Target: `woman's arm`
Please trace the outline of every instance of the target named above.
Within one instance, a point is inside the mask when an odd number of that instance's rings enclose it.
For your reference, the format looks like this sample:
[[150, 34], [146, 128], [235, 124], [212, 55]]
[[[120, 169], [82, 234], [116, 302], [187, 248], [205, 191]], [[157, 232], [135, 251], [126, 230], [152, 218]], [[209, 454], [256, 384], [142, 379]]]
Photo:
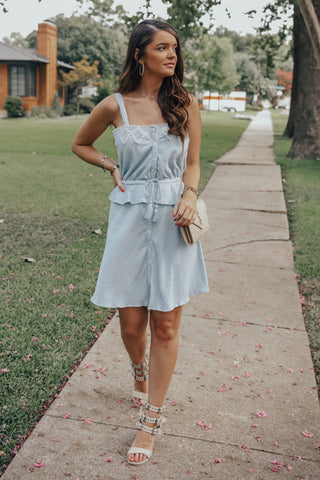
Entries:
[[[197, 191], [200, 180], [200, 157], [201, 135], [201, 120], [199, 107], [197, 99], [193, 96], [191, 96], [191, 102], [188, 108], [189, 118], [188, 126], [189, 136], [189, 144], [186, 169], [183, 176], [183, 180], [185, 187], [185, 189], [182, 199], [178, 201], [174, 208], [173, 213], [174, 220], [178, 226], [188, 225], [194, 221], [196, 213], [196, 207], [197, 195], [193, 190]], [[192, 188], [187, 190], [188, 186]]]
[[[105, 131], [108, 126], [117, 124], [119, 113], [119, 108], [116, 100], [114, 96], [109, 96], [100, 102], [94, 109], [87, 119], [78, 130], [72, 143], [72, 151], [82, 159], [91, 164], [112, 171], [116, 165], [116, 162], [97, 150], [93, 145], [97, 138]], [[124, 188], [121, 179], [120, 169], [116, 168], [113, 172], [114, 182], [124, 192]]]

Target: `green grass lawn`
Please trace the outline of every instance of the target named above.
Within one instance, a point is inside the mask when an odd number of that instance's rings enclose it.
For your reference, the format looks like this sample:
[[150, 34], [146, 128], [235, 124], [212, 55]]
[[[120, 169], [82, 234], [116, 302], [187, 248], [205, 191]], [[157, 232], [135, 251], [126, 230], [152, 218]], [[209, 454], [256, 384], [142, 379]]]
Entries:
[[275, 136], [275, 147], [276, 161], [281, 167], [284, 179], [284, 189], [288, 211], [288, 215], [291, 235], [294, 247], [294, 259], [295, 271], [300, 277], [300, 289], [304, 306], [305, 323], [308, 331], [318, 385], [320, 388], [320, 232], [319, 228], [320, 222], [320, 162], [316, 160], [305, 159], [301, 160], [294, 160], [287, 157], [292, 141], [282, 136], [286, 125], [287, 117], [279, 112], [272, 113]]
[[[101, 170], [83, 162], [71, 153], [70, 146], [75, 133], [83, 121], [84, 117], [71, 117], [54, 120], [14, 119], [0, 120], [0, 246], [0, 304], [0, 394], [1, 424], [0, 473], [9, 462], [12, 455], [23, 441], [108, 322], [112, 312], [99, 310], [90, 303], [105, 242], [109, 204], [108, 196], [113, 187], [112, 177]], [[201, 154], [202, 181], [200, 189], [204, 188], [214, 169], [213, 162], [236, 144], [249, 121], [233, 118], [230, 113], [212, 113], [203, 112], [203, 138]], [[116, 159], [116, 151], [111, 132], [107, 131], [97, 142], [97, 148]], [[92, 233], [99, 227], [103, 235]], [[24, 258], [33, 258], [34, 262], [26, 262]]]

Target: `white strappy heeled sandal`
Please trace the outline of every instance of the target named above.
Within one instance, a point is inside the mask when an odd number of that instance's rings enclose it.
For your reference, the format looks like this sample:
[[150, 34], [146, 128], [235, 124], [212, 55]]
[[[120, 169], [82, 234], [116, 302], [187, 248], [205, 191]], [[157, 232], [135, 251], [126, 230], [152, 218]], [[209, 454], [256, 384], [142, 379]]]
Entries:
[[[161, 426], [165, 419], [159, 416], [154, 418], [147, 416], [142, 407], [141, 409], [139, 418], [138, 429], [146, 432], [152, 435], [155, 435], [159, 433]], [[152, 455], [152, 451], [141, 447], [137, 447], [133, 446], [128, 450], [127, 457], [127, 462], [132, 465], [138, 466], [143, 464], [150, 459]], [[145, 405], [145, 411], [152, 411], [159, 414], [162, 414], [164, 410], [164, 407], [156, 407], [152, 405], [147, 401]], [[130, 455], [141, 454], [146, 457], [143, 461], [137, 462], [130, 460]], [[146, 422], [154, 425], [154, 427], [145, 426], [144, 422]]]
[[[135, 364], [130, 360], [131, 365], [134, 379], [141, 382], [147, 380], [149, 376], [148, 367], [148, 362], [146, 357], [145, 359], [141, 364], [137, 365]], [[141, 392], [137, 390], [133, 390], [132, 395], [136, 405], [140, 407], [145, 404], [148, 398], [148, 394], [146, 393]]]

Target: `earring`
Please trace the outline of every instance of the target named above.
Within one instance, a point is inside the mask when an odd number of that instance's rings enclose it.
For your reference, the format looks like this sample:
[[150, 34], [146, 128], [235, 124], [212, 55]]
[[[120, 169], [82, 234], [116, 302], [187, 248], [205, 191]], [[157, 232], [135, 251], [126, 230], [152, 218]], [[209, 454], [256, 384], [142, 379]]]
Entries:
[[139, 63], [138, 70], [140, 77], [143, 77], [144, 73], [144, 63], [139, 64], [141, 63]]

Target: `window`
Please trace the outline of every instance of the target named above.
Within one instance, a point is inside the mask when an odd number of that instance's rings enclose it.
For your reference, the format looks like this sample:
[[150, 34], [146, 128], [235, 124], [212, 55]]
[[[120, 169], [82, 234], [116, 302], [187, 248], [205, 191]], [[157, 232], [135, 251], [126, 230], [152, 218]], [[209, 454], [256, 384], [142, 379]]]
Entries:
[[14, 95], [24, 97], [36, 96], [36, 68], [34, 64], [26, 64], [22, 65], [9, 65], [9, 95]]

